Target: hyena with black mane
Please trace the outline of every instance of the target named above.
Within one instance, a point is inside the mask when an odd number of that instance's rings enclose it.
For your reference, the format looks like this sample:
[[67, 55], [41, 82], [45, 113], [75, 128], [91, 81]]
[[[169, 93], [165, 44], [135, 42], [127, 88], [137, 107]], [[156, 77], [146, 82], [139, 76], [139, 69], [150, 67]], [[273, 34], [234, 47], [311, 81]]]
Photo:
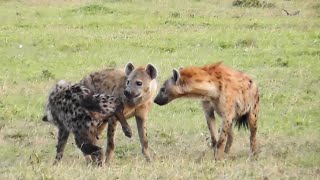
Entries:
[[101, 148], [97, 144], [98, 137], [101, 133], [104, 127], [100, 126], [104, 123], [104, 119], [115, 116], [119, 120], [126, 136], [131, 137], [132, 135], [131, 129], [124, 117], [123, 112], [123, 106], [120, 100], [114, 97], [103, 94], [95, 94], [90, 90], [78, 84], [71, 84], [61, 79], [52, 89], [49, 95], [47, 104], [45, 110], [45, 114], [42, 121], [47, 121], [52, 123], [59, 128], [58, 137], [58, 143], [56, 147], [57, 148], [56, 161], [57, 163], [63, 156], [64, 148], [67, 142], [70, 132], [74, 134], [76, 145], [81, 150], [88, 161], [92, 160], [99, 165], [102, 165], [103, 155]]
[[[215, 64], [202, 67], [192, 67], [182, 68], [178, 70], [174, 69], [173, 72], [173, 76], [166, 80], [160, 90], [154, 102], [159, 105], [164, 105], [177, 98], [188, 97], [198, 98], [202, 100], [202, 104], [210, 133], [215, 154], [215, 159], [219, 160], [223, 158], [224, 152], [229, 152], [231, 146], [233, 141], [233, 123], [239, 127], [250, 128], [250, 145], [252, 154], [256, 154], [257, 150], [256, 139], [258, 114], [259, 110], [259, 93], [257, 85], [249, 76], [242, 72], [226, 67], [221, 62]], [[214, 112], [215, 112], [223, 119], [221, 131], [219, 139], [216, 124]]]
[[[126, 120], [134, 116], [135, 117], [142, 151], [147, 161], [151, 161], [151, 157], [149, 152], [147, 134], [147, 126], [148, 114], [152, 106], [157, 87], [157, 70], [151, 63], [144, 67], [135, 67], [130, 61], [125, 67], [125, 69], [106, 69], [89, 74], [82, 79], [80, 83], [96, 93], [102, 93], [111, 94], [120, 99], [124, 106], [124, 113]], [[107, 138], [106, 163], [109, 164], [113, 158], [115, 145], [115, 137], [116, 123], [111, 117], [108, 121]], [[102, 125], [106, 127], [106, 124]]]

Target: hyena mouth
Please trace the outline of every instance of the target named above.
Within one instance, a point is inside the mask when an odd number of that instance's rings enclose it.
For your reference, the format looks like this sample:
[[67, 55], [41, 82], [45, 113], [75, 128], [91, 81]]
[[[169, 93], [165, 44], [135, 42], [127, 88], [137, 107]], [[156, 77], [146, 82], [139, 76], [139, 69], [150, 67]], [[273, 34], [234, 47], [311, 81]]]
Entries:
[[132, 99], [137, 98], [141, 96], [141, 94], [138, 94], [130, 93], [126, 91], [124, 91], [124, 94], [127, 99]]

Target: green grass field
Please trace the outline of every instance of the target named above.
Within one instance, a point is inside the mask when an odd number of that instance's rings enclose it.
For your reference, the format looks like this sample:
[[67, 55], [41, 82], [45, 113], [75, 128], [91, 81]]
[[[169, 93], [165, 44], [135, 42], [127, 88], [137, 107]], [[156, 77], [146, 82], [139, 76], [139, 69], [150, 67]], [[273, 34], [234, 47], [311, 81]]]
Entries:
[[[149, 0], [92, 0], [42, 0], [0, 0], [0, 179], [171, 179], [320, 179], [320, 2], [316, 0], [267, 0], [276, 6], [269, 8], [249, 7], [234, 7], [231, 0]], [[149, 117], [148, 128], [149, 145], [153, 156], [153, 163], [146, 163], [141, 153], [137, 130], [133, 128], [134, 137], [128, 140], [118, 128], [116, 139], [116, 157], [111, 166], [100, 168], [87, 166], [81, 152], [76, 148], [72, 137], [67, 145], [64, 157], [59, 165], [51, 166], [54, 160], [57, 128], [41, 121], [42, 114], [48, 91], [57, 80], [64, 79], [76, 82], [90, 72], [108, 67], [122, 68], [130, 60], [137, 66], [152, 62], [160, 71], [159, 84], [172, 73], [172, 69], [180, 66], [203, 65], [223, 60], [225, 64], [248, 73], [258, 82], [261, 92], [261, 108], [258, 132], [260, 154], [257, 158], [249, 158], [249, 131], [235, 131], [235, 140], [230, 152], [223, 161], [217, 162], [213, 161], [213, 152], [208, 146], [209, 133], [199, 101], [193, 99], [185, 100], [177, 100], [164, 107], [155, 105]], [[292, 12], [300, 10], [298, 15], [288, 17], [282, 9]], [[105, 148], [106, 132], [100, 146]], [[134, 128], [136, 123], [132, 118], [129, 122]]]

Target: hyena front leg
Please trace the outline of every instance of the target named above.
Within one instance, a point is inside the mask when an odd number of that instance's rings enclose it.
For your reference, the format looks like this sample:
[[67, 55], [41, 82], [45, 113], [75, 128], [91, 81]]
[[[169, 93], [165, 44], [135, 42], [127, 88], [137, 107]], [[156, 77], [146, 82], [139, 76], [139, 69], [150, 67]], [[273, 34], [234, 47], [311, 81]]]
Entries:
[[216, 122], [214, 112], [214, 110], [210, 102], [208, 101], [203, 101], [202, 104], [206, 119], [208, 128], [211, 136], [212, 148], [214, 148], [217, 142], [218, 132], [217, 133]]
[[141, 146], [142, 148], [142, 152], [144, 155], [147, 162], [151, 162], [151, 157], [148, 148], [147, 130], [146, 124], [147, 122], [147, 110], [143, 108], [136, 110], [136, 115], [135, 115], [138, 132]]
[[221, 129], [220, 136], [215, 149], [215, 160], [219, 160], [223, 159], [225, 147], [229, 132], [230, 128], [232, 125], [232, 119], [229, 115], [228, 117], [223, 118], [222, 128]]
[[122, 127], [122, 129], [125, 135], [130, 138], [132, 137], [132, 131], [130, 126], [127, 122], [127, 121], [124, 116], [123, 113], [124, 112], [120, 112], [119, 111], [115, 112], [115, 117], [117, 118], [120, 123]]
[[107, 141], [106, 158], [106, 163], [109, 164], [110, 164], [112, 160], [114, 155], [115, 141], [115, 132], [117, 124], [116, 120], [114, 118], [110, 118], [108, 122], [107, 135]]
[[67, 142], [69, 135], [70, 134], [68, 130], [67, 131], [64, 127], [60, 126], [62, 127], [59, 127], [58, 138], [58, 144], [56, 146], [56, 155], [54, 164], [55, 164], [61, 160], [63, 156], [65, 146]]
[[231, 124], [228, 134], [227, 141], [225, 149], [225, 153], [228, 153], [229, 152], [233, 142], [233, 138], [234, 134], [233, 131], [233, 127]]

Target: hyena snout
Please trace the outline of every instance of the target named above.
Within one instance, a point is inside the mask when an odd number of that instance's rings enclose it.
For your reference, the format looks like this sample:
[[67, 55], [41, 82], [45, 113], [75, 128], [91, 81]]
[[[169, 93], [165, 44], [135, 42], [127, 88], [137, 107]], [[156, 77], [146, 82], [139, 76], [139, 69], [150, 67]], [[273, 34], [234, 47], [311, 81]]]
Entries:
[[154, 104], [155, 103], [161, 106], [164, 105], [168, 104], [170, 102], [168, 97], [166, 97], [160, 94], [158, 94], [154, 100]]
[[47, 122], [48, 120], [47, 116], [46, 115], [42, 117], [42, 121]]
[[141, 93], [136, 93], [133, 91], [127, 90], [127, 88], [124, 92], [124, 96], [125, 94], [126, 98], [131, 99], [135, 98], [141, 95], [139, 94]]

